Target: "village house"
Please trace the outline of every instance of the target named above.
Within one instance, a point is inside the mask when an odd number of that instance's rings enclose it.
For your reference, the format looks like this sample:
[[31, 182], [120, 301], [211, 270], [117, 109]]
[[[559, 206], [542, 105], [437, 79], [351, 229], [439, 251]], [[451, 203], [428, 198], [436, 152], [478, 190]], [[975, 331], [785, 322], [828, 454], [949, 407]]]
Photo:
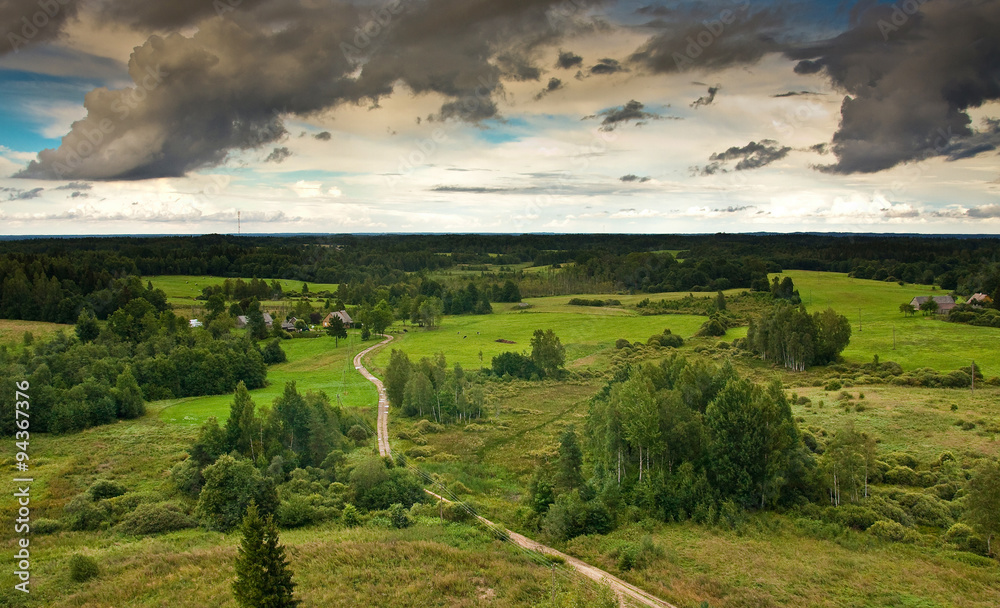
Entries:
[[322, 324], [323, 328], [329, 327], [331, 321], [335, 316], [340, 318], [345, 327], [350, 327], [353, 325], [353, 321], [345, 309], [340, 311], [329, 313], [323, 321]]
[[980, 293], [976, 293], [967, 299], [966, 304], [974, 306], [982, 306], [987, 305], [993, 302], [992, 298], [986, 294]]
[[297, 331], [295, 325], [298, 319], [291, 317], [285, 321], [281, 323], [281, 329], [288, 331]]
[[917, 311], [921, 310], [921, 306], [926, 302], [932, 298], [938, 304], [937, 314], [944, 315], [949, 313], [956, 305], [954, 298], [949, 295], [947, 296], [922, 296], [914, 297], [910, 303]]
[[[241, 329], [246, 327], [248, 323], [247, 316], [241, 315], [236, 317], [236, 327]], [[273, 325], [273, 318], [269, 313], [265, 312], [263, 315], [264, 322], [266, 327], [270, 329]]]

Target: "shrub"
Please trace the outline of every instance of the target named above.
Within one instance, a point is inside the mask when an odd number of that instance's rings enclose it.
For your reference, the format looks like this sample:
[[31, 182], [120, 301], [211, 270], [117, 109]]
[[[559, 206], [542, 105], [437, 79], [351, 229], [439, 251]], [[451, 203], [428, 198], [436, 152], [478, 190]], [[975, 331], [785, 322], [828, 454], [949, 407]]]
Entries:
[[150, 492], [130, 492], [109, 500], [111, 507], [112, 516], [116, 518], [120, 518], [135, 510], [140, 504], [161, 502], [165, 498], [158, 492]]
[[369, 435], [367, 430], [359, 424], [355, 424], [347, 431], [347, 437], [359, 445], [364, 443], [368, 439]]
[[621, 338], [615, 341], [615, 348], [619, 350], [625, 348], [631, 348], [631, 343], [627, 339]]
[[145, 503], [139, 505], [124, 518], [118, 528], [122, 533], [132, 535], [151, 535], [195, 527], [195, 521], [175, 505], [166, 503], [154, 504]]
[[281, 347], [279, 338], [276, 338], [269, 343], [262, 351], [263, 362], [267, 365], [271, 365], [288, 361], [285, 351]]
[[884, 520], [879, 520], [869, 527], [867, 532], [880, 539], [890, 541], [901, 542], [905, 540], [907, 535], [907, 531], [905, 527], [896, 522]]
[[423, 418], [422, 420], [418, 421], [415, 426], [416, 430], [422, 434], [435, 433], [443, 432], [444, 427], [439, 424], [431, 422]]
[[98, 480], [88, 488], [88, 493], [92, 500], [96, 501], [106, 499], [114, 498], [123, 495], [128, 491], [126, 487], [119, 483], [111, 480]]
[[290, 528], [298, 527], [312, 523], [318, 519], [318, 510], [310, 501], [307, 497], [299, 494], [295, 494], [280, 503], [278, 510], [277, 519], [282, 526]]
[[388, 511], [389, 520], [394, 528], [401, 529], [409, 527], [413, 522], [406, 508], [405, 509], [401, 503], [396, 503], [391, 505]]
[[449, 490], [456, 495], [464, 494], [465, 495], [470, 495], [475, 493], [460, 481], [456, 481], [449, 485]]
[[952, 525], [953, 519], [946, 503], [935, 496], [922, 493], [901, 492], [893, 497], [914, 519], [917, 524], [942, 528], [947, 528]]
[[824, 391], [839, 391], [843, 386], [839, 380], [835, 379], [829, 381], [824, 387]]
[[70, 558], [69, 567], [69, 571], [71, 580], [78, 583], [81, 583], [96, 577], [99, 575], [99, 568], [97, 563], [93, 558], [79, 554], [75, 554]]
[[64, 527], [62, 522], [56, 519], [40, 518], [31, 523], [31, 532], [37, 535], [46, 535], [55, 533], [61, 531]]
[[666, 329], [659, 339], [660, 346], [667, 347], [680, 348], [684, 342], [683, 338], [679, 335], [672, 333], [670, 329]]
[[627, 542], [619, 546], [611, 555], [617, 558], [617, 565], [620, 570], [625, 571], [636, 569], [643, 569], [647, 567], [653, 559], [664, 556], [664, 552], [662, 548], [654, 543], [650, 535], [644, 535], [638, 544]]
[[915, 472], [910, 467], [897, 465], [885, 473], [884, 479], [886, 483], [897, 485], [912, 486], [916, 486], [918, 478]]
[[199, 496], [196, 512], [204, 524], [210, 529], [225, 532], [236, 526], [241, 522], [248, 505], [253, 500], [264, 514], [271, 514], [277, 509], [278, 501], [272, 478], [264, 477], [256, 467], [248, 460], [238, 460], [228, 455], [223, 455], [215, 463], [204, 470], [205, 484]]
[[353, 504], [346, 504], [342, 512], [341, 519], [343, 524], [348, 527], [355, 527], [361, 525], [362, 522], [360, 514], [357, 509]]
[[880, 520], [879, 515], [871, 509], [857, 505], [850, 504], [841, 506], [833, 509], [833, 519], [838, 523], [862, 531], [866, 530]]
[[983, 539], [968, 525], [960, 523], [956, 523], [949, 528], [943, 537], [945, 541], [954, 545], [960, 550], [985, 555], [987, 551], [987, 545]]
[[462, 504], [450, 502], [447, 502], [440, 505], [440, 513], [445, 521], [464, 523], [474, 519], [475, 515], [473, 511]]
[[910, 454], [903, 452], [894, 452], [888, 455], [887, 460], [891, 463], [901, 466], [916, 469], [919, 465], [919, 464], [915, 457]]
[[107, 525], [110, 521], [111, 510], [108, 501], [101, 501], [97, 503], [91, 500], [89, 494], [80, 494], [72, 499], [65, 507], [65, 511], [68, 517], [68, 525], [70, 529], [76, 531], [97, 530]]

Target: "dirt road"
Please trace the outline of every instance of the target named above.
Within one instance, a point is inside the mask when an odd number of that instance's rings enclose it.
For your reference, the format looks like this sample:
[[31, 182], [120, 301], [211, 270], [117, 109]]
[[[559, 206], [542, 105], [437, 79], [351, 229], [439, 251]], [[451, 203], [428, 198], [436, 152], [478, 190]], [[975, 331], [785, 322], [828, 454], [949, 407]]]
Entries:
[[376, 386], [378, 392], [377, 435], [379, 454], [383, 456], [391, 456], [391, 450], [388, 438], [388, 399], [383, 383], [366, 369], [362, 363], [362, 357], [392, 341], [392, 336], [386, 336], [384, 340], [358, 353], [354, 359], [354, 366], [362, 375]]
[[[602, 570], [552, 548], [541, 544], [515, 532], [509, 530], [477, 515], [479, 520], [492, 528], [505, 530], [510, 539], [522, 548], [548, 555], [561, 557], [571, 567], [583, 575], [599, 583], [608, 585], [618, 595], [620, 605], [626, 606], [628, 601], [637, 602], [641, 605], [656, 608], [676, 608], [676, 607]], [[377, 429], [379, 452], [381, 456], [392, 456], [388, 438], [388, 401], [383, 383], [366, 369], [362, 363], [362, 357], [367, 354], [391, 341], [392, 337], [388, 336], [385, 340], [359, 353], [354, 360], [354, 367], [377, 387], [379, 397], [378, 404]], [[435, 493], [425, 489], [428, 494], [446, 503], [453, 502]]]

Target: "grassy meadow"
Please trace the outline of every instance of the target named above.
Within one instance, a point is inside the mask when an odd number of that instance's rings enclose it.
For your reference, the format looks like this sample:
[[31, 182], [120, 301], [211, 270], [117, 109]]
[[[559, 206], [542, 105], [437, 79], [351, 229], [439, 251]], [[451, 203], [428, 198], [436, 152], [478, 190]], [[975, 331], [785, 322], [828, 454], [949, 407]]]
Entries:
[[[221, 285], [225, 280], [224, 278], [209, 276], [179, 275], [159, 275], [142, 277], [143, 281], [150, 281], [155, 288], [161, 289], [166, 293], [168, 303], [179, 313], [192, 312], [189, 316], [193, 317], [200, 313], [204, 306], [204, 301], [195, 299], [202, 294], [203, 287], [211, 285]], [[306, 282], [312, 294], [323, 291], [336, 292], [339, 284], [311, 283]], [[284, 291], [292, 291], [299, 292], [304, 282], [285, 279], [277, 279]], [[268, 301], [261, 302], [265, 310], [279, 310], [290, 305], [287, 301]], [[274, 279], [263, 279], [269, 284]], [[249, 277], [242, 280], [249, 282]]]
[[[882, 361], [896, 361], [906, 370], [927, 367], [947, 371], [970, 365], [973, 359], [987, 377], [1000, 376], [1000, 350], [995, 346], [1000, 334], [1000, 329], [951, 323], [935, 316], [925, 317], [919, 312], [913, 316], [904, 316], [898, 306], [920, 295], [946, 295], [940, 291], [932, 291], [930, 286], [891, 283], [871, 280], [850, 278], [846, 274], [808, 271], [790, 271], [777, 276], [790, 276], [809, 312], [824, 310], [829, 307], [848, 317], [852, 326], [851, 342], [842, 354], [846, 361], [867, 364], [877, 354]], [[893, 350], [893, 334], [895, 330], [895, 346]]]
[[15, 348], [23, 344], [24, 333], [30, 332], [35, 340], [47, 340], [61, 330], [72, 332], [75, 326], [44, 322], [0, 319], [0, 344], [6, 345], [10, 348]]
[[[893, 543], [786, 514], [751, 514], [733, 529], [691, 523], [633, 522], [605, 536], [581, 536], [558, 547], [683, 608], [862, 607], [931, 608], [990, 608], [1000, 596], [1000, 563], [971, 554], [948, 550], [928, 534], [921, 543]], [[569, 424], [583, 430], [591, 397], [601, 388], [618, 338], [643, 342], [667, 328], [689, 340], [706, 318], [690, 314], [639, 316], [633, 306], [642, 299], [682, 298], [685, 293], [664, 294], [551, 296], [525, 299], [526, 308], [495, 303], [493, 315], [445, 317], [433, 331], [395, 323], [391, 345], [368, 357], [379, 375], [394, 347], [415, 359], [440, 353], [472, 371], [506, 350], [529, 351], [534, 329], [553, 329], [566, 347], [568, 369], [593, 372], [557, 381], [493, 383], [487, 396], [488, 419], [467, 425], [449, 424], [438, 432], [419, 433], [416, 420], [390, 415], [389, 434], [393, 449], [486, 516], [516, 530], [527, 507], [522, 501], [538, 464], [556, 455], [559, 435]], [[303, 606], [547, 606], [553, 578], [563, 605], [592, 605], [593, 589], [559, 567], [554, 573], [524, 553], [474, 527], [440, 522], [424, 509], [411, 529], [397, 530], [370, 524], [350, 529], [333, 522], [282, 531]], [[0, 606], [106, 607], [235, 607], [230, 587], [238, 537], [196, 529], [147, 537], [127, 537], [114, 532], [61, 532], [33, 537], [32, 597], [12, 593], [13, 576], [4, 574]], [[794, 374], [751, 359], [735, 359], [737, 365], [759, 380], [779, 376], [791, 392], [810, 400], [792, 407], [800, 428], [820, 435], [850, 426], [877, 436], [879, 453], [904, 451], [927, 463], [947, 450], [962, 458], [1000, 455], [1000, 388], [933, 389], [879, 385], [824, 391], [825, 367]], [[168, 471], [183, 458], [201, 423], [210, 416], [227, 419], [232, 396], [222, 395], [151, 402], [145, 417], [62, 436], [32, 435], [32, 517], [59, 518], [67, 502], [100, 478], [117, 479], [132, 491], [169, 492]], [[1000, 375], [1000, 355], [992, 346], [1000, 330], [959, 325], [919, 315], [904, 318], [897, 308], [914, 296], [934, 294], [929, 287], [853, 279], [841, 274], [788, 271], [810, 312], [831, 307], [852, 320], [853, 336], [844, 356], [848, 362], [896, 361], [908, 370], [926, 366], [951, 371], [974, 358], [988, 377]], [[376, 390], [353, 369], [352, 356], [378, 340], [360, 341], [357, 329], [336, 348], [329, 336], [281, 341], [289, 361], [268, 368], [269, 386], [251, 392], [256, 405], [269, 405], [292, 379], [300, 391], [324, 390], [332, 402], [374, 413]], [[176, 306], [200, 306], [193, 298], [217, 277], [151, 277]], [[26, 329], [39, 338], [69, 326], [0, 320], [0, 344], [19, 345]], [[623, 546], [638, 544], [646, 536], [660, 549], [642, 569], [622, 570], [616, 557]], [[69, 557], [77, 552], [92, 556], [101, 564], [101, 575], [85, 583], [72, 583], [66, 571]], [[691, 339], [680, 351], [696, 357], [695, 350], [746, 335], [746, 327], [732, 329], [722, 338]], [[621, 307], [569, 306], [570, 297], [620, 299]], [[0, 505], [0, 516], [12, 521], [15, 504], [9, 499]], [[565, 593], [588, 589], [588, 600], [571, 600]], [[0, 486], [10, 497], [15, 487], [9, 475]], [[336, 286], [309, 283], [310, 291], [335, 290]], [[302, 282], [281, 281], [286, 289], [298, 291]], [[10, 528], [2, 541], [14, 552]]]
[[[392, 348], [403, 350], [414, 360], [444, 352], [449, 365], [459, 362], [465, 369], [478, 369], [480, 365], [479, 352], [483, 353], [482, 366], [489, 367], [493, 357], [505, 351], [531, 352], [530, 340], [535, 329], [552, 329], [566, 348], [567, 367], [574, 368], [573, 363], [614, 345], [618, 338], [644, 342], [652, 335], [661, 333], [668, 328], [687, 339], [697, 332], [706, 318], [694, 315], [675, 315], [641, 316], [629, 310], [617, 307], [567, 306], [567, 297], [527, 299], [535, 308], [524, 309], [495, 307], [493, 315], [445, 317], [439, 326], [431, 330], [410, 327], [393, 342], [390, 348], [383, 349], [372, 357], [375, 366], [381, 368], [386, 365]], [[499, 343], [498, 339], [510, 340], [515, 344]]]
[[[300, 338], [282, 341], [281, 345], [289, 359], [285, 363], [268, 366], [268, 386], [250, 392], [257, 406], [268, 405], [283, 392], [286, 381], [295, 381], [298, 390], [303, 393], [309, 390], [326, 392], [332, 404], [347, 407], [374, 407], [377, 401], [377, 392], [373, 385], [354, 370], [352, 361], [355, 354], [374, 342], [360, 342], [358, 330], [350, 330], [348, 339], [341, 339], [337, 348], [334, 338], [324, 335], [314, 338]], [[166, 422], [199, 425], [211, 415], [223, 422], [228, 418], [232, 395], [213, 395], [169, 400], [159, 402], [160, 418]]]

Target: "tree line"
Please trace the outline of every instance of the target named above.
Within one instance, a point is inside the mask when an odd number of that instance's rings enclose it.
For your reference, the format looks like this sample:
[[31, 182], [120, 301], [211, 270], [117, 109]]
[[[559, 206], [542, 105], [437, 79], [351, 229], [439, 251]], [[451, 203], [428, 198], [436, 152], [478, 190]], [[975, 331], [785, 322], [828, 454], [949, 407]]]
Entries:
[[[50, 341], [33, 343], [14, 354], [7, 347], [0, 348], [0, 364], [6, 384], [14, 378], [27, 378], [32, 386], [32, 429], [41, 432], [68, 432], [143, 415], [146, 401], [232, 392], [241, 383], [252, 389], [266, 385], [267, 370], [261, 349], [251, 338], [232, 334], [228, 325], [217, 333], [201, 328], [195, 329], [168, 310], [159, 311], [156, 306], [142, 296], [133, 298], [109, 316], [103, 328], [88, 308], [81, 314], [72, 334], [60, 330]], [[0, 432], [13, 433], [13, 416], [3, 415]]]

